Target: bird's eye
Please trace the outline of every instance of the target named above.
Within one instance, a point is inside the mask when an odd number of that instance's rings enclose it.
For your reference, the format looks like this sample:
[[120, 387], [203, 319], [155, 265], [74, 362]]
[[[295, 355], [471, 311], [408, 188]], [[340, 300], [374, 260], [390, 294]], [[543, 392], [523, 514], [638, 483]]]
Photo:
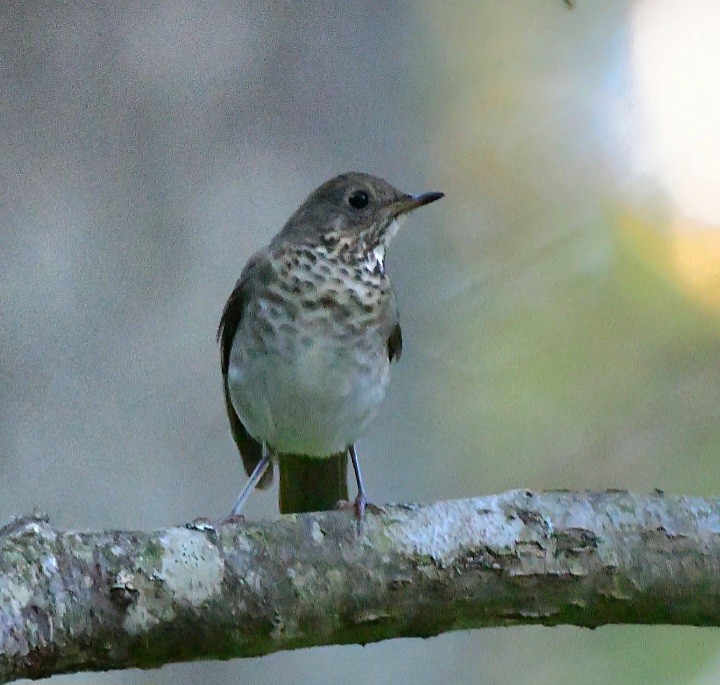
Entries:
[[348, 199], [348, 203], [355, 209], [361, 209], [367, 206], [369, 199], [368, 194], [364, 191], [355, 191], [350, 195]]

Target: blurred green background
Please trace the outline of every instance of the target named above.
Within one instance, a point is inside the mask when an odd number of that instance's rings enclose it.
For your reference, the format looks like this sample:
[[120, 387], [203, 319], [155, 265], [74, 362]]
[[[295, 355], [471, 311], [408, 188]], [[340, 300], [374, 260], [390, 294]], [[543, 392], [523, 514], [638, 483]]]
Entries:
[[[384, 412], [359, 447], [373, 502], [446, 499], [521, 487], [661, 489], [710, 496], [720, 491], [717, 461], [720, 437], [720, 5], [714, 0], [577, 0], [573, 11], [560, 0], [361, 3], [188, 2], [48, 3], [10, 1], [0, 4], [0, 515], [4, 519], [40, 506], [57, 526], [81, 528], [154, 528], [227, 513], [244, 478], [225, 418], [214, 333], [222, 307], [246, 259], [271, 237], [312, 188], [336, 173], [354, 169], [378, 174], [407, 191], [444, 190], [447, 199], [406, 224], [387, 257], [402, 311], [405, 354], [396, 368]], [[720, 683], [720, 633], [711, 630], [613, 627], [596, 630], [527, 628], [465, 632], [430, 639], [285, 653], [255, 660], [168, 666], [159, 670], [57, 678], [66, 683], [318, 683], [641, 684]], [[248, 517], [276, 515], [275, 494], [256, 494], [247, 508]]]

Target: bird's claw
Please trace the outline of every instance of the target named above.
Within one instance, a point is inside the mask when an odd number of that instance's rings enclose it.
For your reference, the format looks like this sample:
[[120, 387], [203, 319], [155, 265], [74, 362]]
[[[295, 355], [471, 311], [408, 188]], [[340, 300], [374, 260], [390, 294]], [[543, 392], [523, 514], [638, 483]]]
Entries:
[[369, 502], [364, 494], [358, 494], [358, 495], [353, 502], [346, 500], [341, 500], [336, 503], [335, 507], [337, 510], [344, 511], [352, 510], [357, 521], [361, 522], [364, 518], [367, 511], [375, 515], [381, 515], [386, 512], [383, 508]]

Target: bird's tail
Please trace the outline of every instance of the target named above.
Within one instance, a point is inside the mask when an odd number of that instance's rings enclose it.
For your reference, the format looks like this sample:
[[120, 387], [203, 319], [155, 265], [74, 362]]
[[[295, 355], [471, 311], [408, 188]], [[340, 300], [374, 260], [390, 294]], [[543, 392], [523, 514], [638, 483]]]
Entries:
[[320, 458], [297, 455], [278, 455], [279, 477], [279, 509], [282, 514], [332, 510], [339, 500], [348, 500], [347, 469], [347, 451], [327, 458]]

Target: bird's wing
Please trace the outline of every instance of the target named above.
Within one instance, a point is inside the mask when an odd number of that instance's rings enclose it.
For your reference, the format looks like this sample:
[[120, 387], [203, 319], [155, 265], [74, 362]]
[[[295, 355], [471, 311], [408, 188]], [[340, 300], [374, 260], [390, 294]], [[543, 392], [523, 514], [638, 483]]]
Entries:
[[[262, 456], [262, 445], [249, 434], [234, 409], [230, 396], [228, 382], [228, 371], [233, 340], [247, 303], [251, 293], [250, 284], [252, 276], [268, 262], [264, 253], [258, 253], [249, 260], [226, 303], [217, 332], [217, 339], [220, 345], [224, 396], [232, 434], [241, 456], [246, 473], [251, 475]], [[272, 484], [273, 474], [272, 464], [257, 484], [257, 488], [264, 488]]]
[[391, 362], [400, 359], [402, 352], [402, 333], [400, 324], [398, 321], [391, 332], [387, 342], [388, 348], [388, 355]]
[[398, 306], [394, 294], [391, 290], [391, 295], [387, 305], [388, 307], [387, 326], [386, 330], [388, 331], [387, 344], [388, 355], [390, 362], [400, 359], [402, 352], [402, 333], [400, 324]]

